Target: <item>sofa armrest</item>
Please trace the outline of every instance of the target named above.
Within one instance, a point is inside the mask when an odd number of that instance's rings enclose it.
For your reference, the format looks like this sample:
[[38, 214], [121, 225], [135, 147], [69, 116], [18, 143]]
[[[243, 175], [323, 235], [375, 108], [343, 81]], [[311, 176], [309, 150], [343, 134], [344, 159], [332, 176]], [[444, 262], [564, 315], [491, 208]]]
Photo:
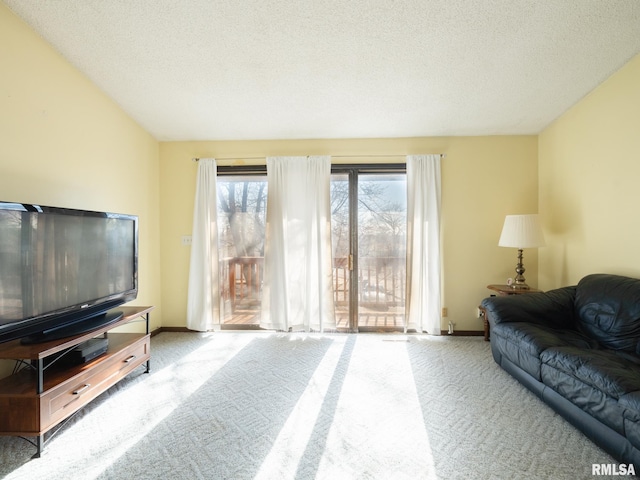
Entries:
[[571, 286], [548, 291], [544, 293], [536, 293], [489, 297], [484, 299], [481, 304], [486, 311], [492, 325], [508, 322], [528, 322], [543, 325], [548, 325], [557, 328], [574, 328], [574, 302], [576, 290], [576, 286]]

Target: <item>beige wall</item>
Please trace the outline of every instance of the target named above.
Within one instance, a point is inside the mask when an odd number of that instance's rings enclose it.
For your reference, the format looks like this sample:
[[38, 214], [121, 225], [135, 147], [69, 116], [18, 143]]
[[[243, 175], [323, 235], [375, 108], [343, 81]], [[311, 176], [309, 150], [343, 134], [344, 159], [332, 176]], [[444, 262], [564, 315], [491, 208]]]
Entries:
[[159, 193], [158, 142], [129, 118], [125, 113], [4, 6], [0, 4], [0, 120], [0, 199], [5, 200], [77, 208], [111, 211], [139, 215], [139, 245], [139, 296], [133, 304], [143, 305], [152, 304], [159, 308], [151, 316], [154, 328], [161, 326], [160, 300]]
[[542, 132], [540, 136], [453, 137], [433, 138], [216, 142], [169, 142], [159, 144], [107, 97], [4, 7], [0, 4], [0, 52], [4, 72], [0, 76], [0, 133], [0, 190], [2, 199], [131, 213], [140, 215], [140, 293], [136, 304], [157, 304], [152, 326], [185, 326], [187, 275], [190, 248], [180, 245], [180, 236], [190, 234], [196, 167], [191, 157], [240, 157], [307, 154], [362, 155], [361, 161], [370, 161], [367, 155], [443, 152], [448, 156], [443, 162], [443, 305], [450, 311], [442, 326], [453, 320], [458, 330], [481, 330], [481, 322], [476, 317], [476, 304], [488, 293], [485, 284], [503, 281], [514, 273], [516, 251], [496, 247], [504, 214], [541, 212], [549, 246], [536, 250], [525, 251], [526, 276], [530, 284], [546, 289], [574, 282], [592, 271], [608, 271], [640, 276], [640, 255], [633, 239], [640, 233], [640, 218], [635, 212], [640, 195], [634, 184], [640, 173], [640, 134], [640, 55]]
[[539, 136], [539, 163], [540, 209], [549, 246], [540, 250], [540, 288], [547, 289], [577, 283], [585, 274], [602, 272], [624, 274], [640, 278], [640, 212], [640, 189], [638, 185], [640, 178], [640, 54], [632, 60], [546, 129]]
[[[505, 214], [535, 213], [538, 205], [537, 162], [537, 138], [533, 136], [498, 136], [494, 137], [466, 137], [287, 141], [201, 142], [168, 142], [160, 144], [162, 225], [161, 229], [163, 282], [162, 289], [164, 326], [186, 326], [185, 318], [190, 248], [181, 245], [181, 237], [191, 233], [197, 164], [190, 159], [194, 157], [263, 157], [267, 155], [364, 155], [358, 161], [367, 161], [366, 155], [384, 155], [414, 153], [447, 153], [442, 163], [442, 192], [443, 277], [444, 281], [443, 303], [448, 309], [448, 318], [443, 319], [442, 325], [445, 330], [449, 320], [455, 323], [457, 330], [482, 330], [482, 321], [476, 318], [476, 310], [480, 300], [490, 292], [485, 288], [488, 283], [501, 283], [514, 274], [517, 250], [497, 247], [497, 243]], [[537, 251], [525, 251], [526, 276], [532, 286], [537, 286]], [[219, 164], [233, 164], [241, 162], [226, 161]]]

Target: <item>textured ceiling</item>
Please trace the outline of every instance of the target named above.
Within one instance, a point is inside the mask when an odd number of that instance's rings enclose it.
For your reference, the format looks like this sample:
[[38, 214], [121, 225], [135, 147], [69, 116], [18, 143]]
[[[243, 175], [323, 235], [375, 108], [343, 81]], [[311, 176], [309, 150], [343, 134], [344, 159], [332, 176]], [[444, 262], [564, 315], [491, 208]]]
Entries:
[[536, 134], [640, 51], [640, 0], [157, 0], [2, 0], [158, 140], [272, 139], [386, 137], [461, 135]]

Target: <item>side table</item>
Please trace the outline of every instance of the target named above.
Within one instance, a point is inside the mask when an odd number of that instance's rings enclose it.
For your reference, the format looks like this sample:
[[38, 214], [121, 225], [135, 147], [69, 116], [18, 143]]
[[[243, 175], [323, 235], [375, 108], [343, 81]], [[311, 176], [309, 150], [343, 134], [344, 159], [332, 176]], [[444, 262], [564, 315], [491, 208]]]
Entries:
[[[533, 288], [523, 289], [513, 289], [510, 285], [502, 284], [491, 284], [487, 286], [487, 288], [497, 293], [498, 296], [504, 296], [524, 294], [531, 293], [540, 293], [544, 291], [537, 289]], [[484, 340], [489, 341], [490, 330], [488, 318], [486, 310], [482, 306], [478, 306], [480, 313], [483, 318], [484, 328]]]

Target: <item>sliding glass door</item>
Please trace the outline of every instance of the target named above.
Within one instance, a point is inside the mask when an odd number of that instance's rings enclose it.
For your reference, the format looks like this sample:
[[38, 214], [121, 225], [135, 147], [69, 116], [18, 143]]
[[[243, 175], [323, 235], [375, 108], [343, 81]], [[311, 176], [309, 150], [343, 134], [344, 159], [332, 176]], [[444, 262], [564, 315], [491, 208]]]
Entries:
[[391, 331], [403, 329], [406, 287], [406, 175], [402, 168], [376, 167], [335, 167], [332, 177], [332, 234], [334, 265], [334, 291], [338, 328], [349, 331]]
[[[391, 331], [403, 329], [406, 291], [406, 177], [404, 165], [394, 166], [333, 166], [331, 186], [331, 211], [334, 296], [338, 329], [342, 331]], [[263, 174], [246, 174], [218, 176], [218, 212], [221, 306], [222, 329], [259, 328], [262, 297], [267, 191], [267, 177]]]

